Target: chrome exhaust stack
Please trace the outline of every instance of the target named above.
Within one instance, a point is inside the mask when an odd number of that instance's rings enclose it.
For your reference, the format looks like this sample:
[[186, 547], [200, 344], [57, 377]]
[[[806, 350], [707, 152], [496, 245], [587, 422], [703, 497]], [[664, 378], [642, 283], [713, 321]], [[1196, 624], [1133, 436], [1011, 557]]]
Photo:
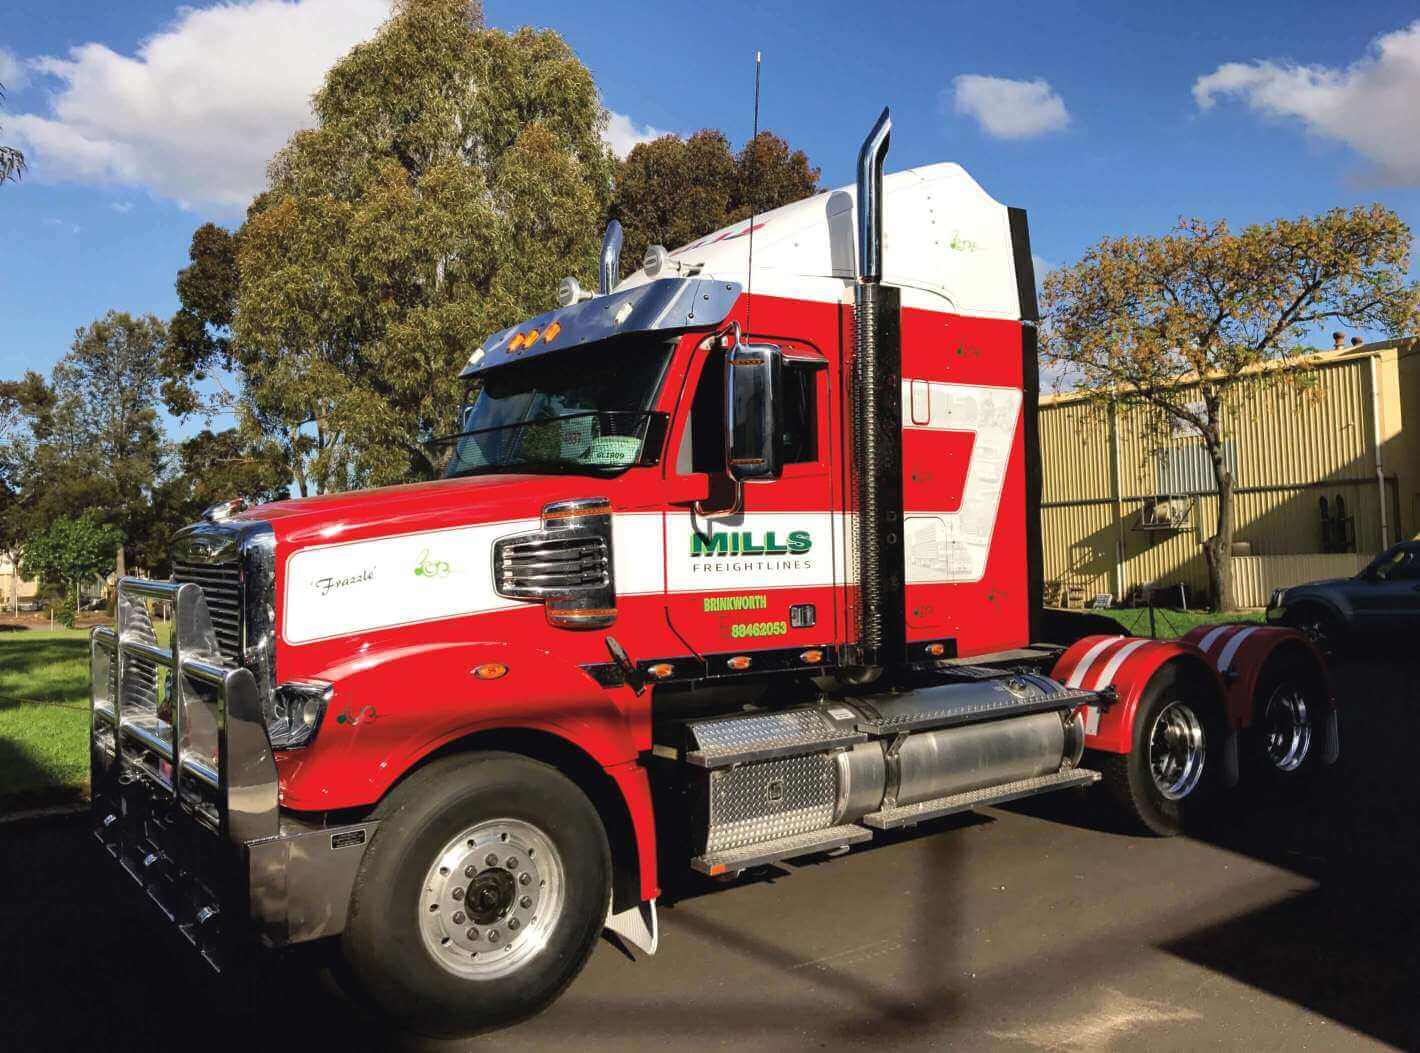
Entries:
[[901, 550], [900, 493], [900, 382], [893, 380], [900, 352], [894, 347], [892, 368], [885, 370], [883, 328], [886, 312], [882, 285], [882, 219], [883, 167], [890, 140], [891, 122], [889, 110], [885, 107], [860, 149], [857, 172], [857, 282], [854, 295], [853, 428], [853, 459], [857, 508], [855, 543], [850, 548], [857, 562], [859, 596], [857, 638], [862, 666], [873, 667], [890, 660], [888, 612], [890, 576], [896, 575], [896, 591], [900, 592], [902, 572], [891, 570], [891, 549]]
[[619, 263], [623, 242], [623, 230], [619, 221], [612, 219], [608, 224], [604, 235], [599, 262], [599, 295], [605, 295], [611, 292], [619, 280]]

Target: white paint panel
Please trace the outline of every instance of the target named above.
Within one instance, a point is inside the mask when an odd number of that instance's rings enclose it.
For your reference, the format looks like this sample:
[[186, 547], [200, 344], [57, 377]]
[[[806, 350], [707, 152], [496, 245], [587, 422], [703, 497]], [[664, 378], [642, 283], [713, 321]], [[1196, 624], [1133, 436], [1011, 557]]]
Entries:
[[[904, 378], [902, 394], [905, 430], [956, 431], [973, 433], [974, 440], [960, 507], [951, 513], [912, 509], [905, 514], [906, 544], [906, 578], [908, 585], [979, 581], [984, 577], [1023, 399], [1022, 392], [1015, 388], [959, 384]], [[920, 393], [923, 385], [928, 390], [925, 400]]]
[[287, 643], [296, 644], [361, 632], [520, 606], [519, 601], [503, 598], [493, 590], [492, 545], [499, 538], [539, 527], [538, 519], [433, 531], [302, 549], [287, 559], [282, 634]]
[[615, 586], [618, 595], [661, 594], [665, 589], [664, 518], [662, 512], [618, 514], [613, 517], [613, 553]]
[[1121, 642], [1121, 638], [1112, 637], [1097, 642], [1092, 645], [1077, 665], [1066, 683], [1069, 688], [1080, 688], [1096, 660], [1103, 651]]

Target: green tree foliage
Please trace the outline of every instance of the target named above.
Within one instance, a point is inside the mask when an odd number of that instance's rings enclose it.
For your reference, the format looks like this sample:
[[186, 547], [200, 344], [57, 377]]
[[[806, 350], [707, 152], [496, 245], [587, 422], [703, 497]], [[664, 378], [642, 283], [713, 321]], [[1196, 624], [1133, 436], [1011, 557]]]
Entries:
[[625, 236], [622, 264], [623, 277], [639, 268], [648, 245], [659, 244], [674, 249], [730, 224], [814, 194], [818, 191], [819, 170], [810, 166], [804, 151], [792, 150], [785, 141], [767, 130], [745, 144], [737, 155], [732, 153], [727, 138], [719, 131], [703, 130], [684, 140], [671, 134], [636, 146], [619, 166], [611, 216], [621, 221]]
[[1413, 235], [1392, 211], [1376, 204], [1250, 226], [1235, 234], [1226, 224], [1184, 219], [1174, 231], [1162, 237], [1133, 236], [1104, 239], [1074, 265], [1053, 271], [1044, 281], [1045, 319], [1042, 350], [1045, 361], [1063, 371], [1064, 382], [1084, 389], [1100, 400], [1152, 406], [1160, 421], [1182, 421], [1196, 431], [1212, 465], [1218, 493], [1218, 515], [1204, 549], [1215, 607], [1234, 610], [1230, 560], [1234, 533], [1234, 482], [1224, 452], [1226, 400], [1241, 384], [1294, 377], [1319, 329], [1337, 324], [1407, 337], [1420, 329], [1420, 293], [1407, 279]]
[[[24, 544], [21, 559], [21, 571], [28, 577], [37, 577], [49, 584], [61, 586], [77, 607], [79, 586], [113, 571], [122, 540], [121, 532], [114, 525], [104, 523], [92, 512], [73, 517], [64, 516], [55, 520], [45, 529], [31, 536]], [[66, 622], [72, 625], [72, 617], [67, 612], [73, 608], [66, 608]]]
[[[62, 517], [89, 510], [116, 528], [129, 544], [155, 530], [157, 512], [151, 499], [163, 471], [164, 440], [156, 409], [166, 326], [152, 315], [139, 318], [120, 312], [111, 312], [77, 333], [71, 349], [54, 368], [49, 384], [32, 372], [10, 389], [27, 422], [28, 436], [10, 444], [7, 473], [19, 495], [15, 530], [22, 536], [37, 534]], [[121, 548], [117, 556], [120, 573], [126, 572], [132, 552]]]
[[[334, 65], [314, 101], [317, 127], [296, 133], [270, 166], [270, 184], [235, 237], [206, 232], [179, 284], [186, 315], [175, 326], [176, 355], [194, 371], [212, 371], [228, 354], [243, 386], [237, 404], [244, 436], [278, 451], [302, 495], [434, 474], [448, 454], [430, 450], [426, 440], [451, 431], [460, 399], [459, 369], [486, 334], [554, 305], [558, 279], [569, 272], [590, 284], [614, 165], [601, 139], [604, 117], [591, 75], [557, 34], [526, 29], [511, 34], [479, 28], [477, 7], [457, 0], [406, 0], [377, 35]], [[211, 294], [230, 287], [232, 252], [239, 276], [235, 300]], [[181, 386], [167, 392], [181, 409]]]
[[[16, 148], [0, 144], [0, 186], [11, 179], [18, 180], [26, 168], [26, 161], [23, 153]], [[0, 84], [0, 103], [4, 98], [4, 87]]]

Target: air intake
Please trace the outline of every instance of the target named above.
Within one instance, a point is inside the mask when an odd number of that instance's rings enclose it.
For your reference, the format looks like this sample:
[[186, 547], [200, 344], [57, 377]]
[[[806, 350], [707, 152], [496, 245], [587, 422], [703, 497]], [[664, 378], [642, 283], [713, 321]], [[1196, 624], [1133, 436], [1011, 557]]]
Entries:
[[596, 629], [612, 625], [616, 615], [612, 557], [611, 508], [604, 498], [590, 498], [553, 503], [543, 508], [542, 529], [501, 539], [495, 543], [493, 555], [495, 591], [510, 598], [544, 602], [550, 624], [565, 628]]

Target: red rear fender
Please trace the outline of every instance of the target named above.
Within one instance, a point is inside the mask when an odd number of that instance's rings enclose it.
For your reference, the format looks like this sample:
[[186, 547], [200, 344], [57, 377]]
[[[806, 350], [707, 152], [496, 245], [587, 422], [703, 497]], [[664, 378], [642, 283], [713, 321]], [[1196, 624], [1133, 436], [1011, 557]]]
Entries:
[[1183, 638], [1197, 647], [1224, 684], [1228, 719], [1232, 727], [1244, 728], [1252, 723], [1256, 707], [1255, 700], [1262, 671], [1271, 657], [1281, 650], [1293, 651], [1314, 670], [1330, 703], [1334, 708], [1335, 700], [1326, 663], [1322, 655], [1306, 635], [1294, 629], [1261, 625], [1198, 626]]
[[1078, 641], [1060, 657], [1052, 671], [1053, 677], [1070, 687], [1094, 690], [1113, 688], [1118, 699], [1102, 712], [1092, 706], [1087, 714], [1086, 748], [1116, 753], [1129, 753], [1133, 746], [1133, 726], [1140, 700], [1151, 679], [1167, 664], [1180, 662], [1192, 665], [1206, 681], [1216, 689], [1218, 702], [1223, 698], [1223, 687], [1216, 674], [1196, 646], [1181, 640], [1158, 640], [1117, 636], [1089, 636]]

